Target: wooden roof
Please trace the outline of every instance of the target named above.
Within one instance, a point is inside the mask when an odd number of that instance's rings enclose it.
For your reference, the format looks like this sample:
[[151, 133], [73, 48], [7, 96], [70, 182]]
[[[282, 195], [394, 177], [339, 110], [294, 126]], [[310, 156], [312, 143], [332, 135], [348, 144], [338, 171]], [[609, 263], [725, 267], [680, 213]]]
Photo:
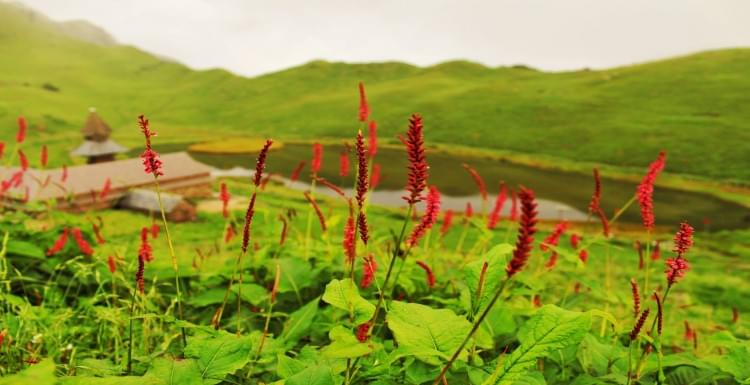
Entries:
[[99, 116], [95, 110], [92, 110], [89, 115], [81, 131], [84, 137], [88, 140], [99, 142], [106, 141], [109, 137], [112, 130], [110, 126]]
[[[111, 180], [111, 191], [107, 197], [108, 201], [120, 199], [128, 190], [139, 187], [149, 187], [153, 185], [153, 175], [145, 173], [140, 157], [123, 160], [69, 167], [67, 180], [61, 183], [62, 169], [54, 169], [46, 170], [30, 169], [25, 173], [22, 184], [6, 192], [5, 197], [18, 202], [24, 196], [26, 187], [28, 187], [30, 201], [54, 199], [60, 201], [65, 201], [67, 197], [73, 197], [80, 204], [89, 204], [92, 197], [92, 191], [98, 194], [102, 189], [107, 179]], [[192, 186], [210, 182], [211, 167], [194, 160], [184, 151], [162, 155], [164, 175], [159, 177], [159, 183], [165, 190]], [[15, 168], [0, 167], [0, 180], [7, 180], [19, 169]]]

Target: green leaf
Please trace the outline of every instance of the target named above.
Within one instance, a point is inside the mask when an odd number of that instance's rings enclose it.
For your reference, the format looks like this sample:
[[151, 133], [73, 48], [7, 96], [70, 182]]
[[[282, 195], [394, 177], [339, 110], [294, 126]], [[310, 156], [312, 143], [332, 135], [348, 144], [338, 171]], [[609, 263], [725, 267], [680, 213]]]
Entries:
[[433, 309], [424, 305], [394, 301], [386, 317], [388, 326], [393, 333], [400, 350], [413, 352], [416, 357], [420, 360], [436, 366], [442, 362], [434, 356], [442, 357], [447, 360], [459, 346], [471, 328], [471, 324], [463, 317], [458, 316], [452, 311], [448, 309]]
[[[197, 307], [203, 307], [211, 305], [220, 304], [223, 302], [226, 293], [226, 289], [222, 288], [214, 288], [199, 293], [189, 298], [187, 302], [191, 305]], [[228, 298], [228, 302], [231, 303], [236, 301], [236, 294], [230, 293]]]
[[353, 314], [355, 324], [361, 324], [369, 320], [373, 317], [375, 310], [375, 306], [359, 295], [357, 285], [350, 279], [339, 280], [335, 279], [326, 286], [322, 300], [335, 307], [346, 311]]
[[354, 358], [369, 354], [374, 350], [374, 346], [370, 343], [363, 343], [358, 340], [349, 329], [342, 326], [336, 326], [329, 332], [329, 337], [332, 341], [331, 344], [322, 349], [323, 356], [329, 358]]
[[78, 362], [76, 366], [76, 376], [94, 376], [99, 377], [119, 375], [122, 371], [121, 367], [109, 361], [111, 360], [86, 358]]
[[[475, 311], [480, 311], [486, 306], [505, 277], [506, 273], [507, 255], [512, 251], [513, 247], [508, 244], [501, 244], [492, 248], [485, 257], [468, 264], [463, 271], [465, 281], [468, 287], [472, 306]], [[477, 291], [484, 262], [488, 262], [488, 268], [485, 277], [481, 293], [477, 297]]]
[[709, 356], [704, 360], [715, 365], [722, 371], [730, 374], [739, 382], [743, 384], [750, 383], [750, 342], [745, 341], [729, 347], [726, 354], [718, 356]]
[[595, 374], [600, 376], [606, 374], [612, 370], [611, 362], [615, 362], [619, 358], [626, 359], [625, 352], [620, 345], [613, 345], [610, 343], [600, 341], [599, 338], [587, 332], [578, 348], [577, 355], [578, 360], [585, 372]]
[[285, 385], [336, 385], [335, 379], [330, 367], [317, 365], [318, 366], [312, 366], [286, 379]]
[[189, 359], [178, 360], [163, 358], [156, 358], [153, 362], [151, 367], [144, 377], [158, 378], [165, 385], [193, 385], [214, 384], [219, 382], [218, 380], [206, 379], [203, 377], [197, 360]]
[[298, 373], [303, 371], [306, 367], [305, 363], [282, 354], [277, 355], [277, 375], [282, 378], [287, 378], [292, 376]]
[[35, 365], [31, 366], [16, 374], [2, 378], [0, 378], [0, 385], [15, 385], [38, 384], [52, 384], [56, 382], [55, 373], [55, 367], [54, 362], [50, 359], [45, 359]]
[[8, 243], [6, 251], [7, 255], [12, 255], [23, 256], [38, 259], [46, 259], [45, 251], [41, 248], [35, 244], [29, 242], [17, 240], [13, 240]]
[[313, 322], [318, 311], [319, 302], [320, 298], [318, 297], [308, 303], [301, 308], [292, 313], [286, 322], [280, 337], [287, 346], [293, 346], [302, 337], [306, 335]]
[[270, 298], [270, 293], [263, 287], [259, 285], [251, 283], [244, 283], [241, 285], [233, 285], [231, 291], [235, 294], [239, 293], [241, 288], [241, 292], [242, 300], [257, 306], [261, 304], [269, 298]]
[[523, 377], [529, 369], [534, 367], [538, 359], [543, 358], [555, 351], [579, 344], [591, 326], [591, 317], [589, 313], [583, 313], [564, 310], [552, 305], [545, 305], [536, 314], [523, 325], [518, 334], [518, 338], [521, 344], [517, 349], [504, 360], [500, 360], [497, 369], [483, 384], [508, 385]]
[[222, 333], [217, 336], [203, 337], [192, 337], [184, 350], [186, 358], [193, 358], [197, 360], [196, 364], [199, 370], [198, 375], [203, 380], [203, 384], [209, 385], [219, 383], [227, 375], [232, 373], [246, 365], [249, 361], [255, 339], [251, 337], [239, 337], [233, 334], [226, 333]]
[[279, 293], [293, 292], [298, 293], [303, 288], [317, 283], [315, 279], [315, 272], [308, 262], [304, 260], [293, 258], [282, 258], [277, 261], [269, 262], [269, 271], [275, 271], [277, 262], [280, 266], [281, 272], [281, 277], [278, 290]]

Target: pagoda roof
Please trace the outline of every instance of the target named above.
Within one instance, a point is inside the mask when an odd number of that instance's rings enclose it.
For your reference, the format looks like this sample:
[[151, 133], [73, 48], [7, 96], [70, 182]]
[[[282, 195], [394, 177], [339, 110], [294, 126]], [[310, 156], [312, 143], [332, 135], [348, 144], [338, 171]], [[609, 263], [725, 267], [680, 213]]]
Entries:
[[96, 111], [92, 109], [81, 131], [84, 137], [88, 140], [100, 142], [106, 141], [109, 137], [112, 131], [111, 127], [100, 117]]
[[120, 153], [126, 152], [128, 149], [111, 140], [108, 139], [101, 142], [89, 140], [84, 141], [80, 146], [71, 152], [71, 155], [76, 156], [82, 156], [86, 157]]

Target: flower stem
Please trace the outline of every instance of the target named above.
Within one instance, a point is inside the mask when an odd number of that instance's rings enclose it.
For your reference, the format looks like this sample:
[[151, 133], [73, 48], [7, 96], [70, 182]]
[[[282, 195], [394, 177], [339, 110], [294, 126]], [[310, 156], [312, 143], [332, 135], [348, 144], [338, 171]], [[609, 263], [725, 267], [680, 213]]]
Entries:
[[[184, 319], [184, 314], [182, 304], [182, 296], [181, 292], [179, 270], [175, 252], [167, 221], [165, 210], [162, 199], [160, 185], [158, 181], [158, 178], [155, 174], [154, 178], [156, 189], [158, 202], [163, 223], [170, 253], [172, 261], [172, 266], [175, 273], [176, 302], [180, 319]], [[181, 334], [183, 346], [187, 345], [186, 331], [184, 327], [181, 327]]]
[[510, 278], [506, 277], [496, 291], [490, 302], [482, 313], [475, 321], [470, 331], [445, 365], [436, 379], [431, 383], [434, 385], [438, 385], [444, 378], [447, 372], [458, 357], [468, 342], [476, 332], [497, 301], [500, 297], [506, 285]]

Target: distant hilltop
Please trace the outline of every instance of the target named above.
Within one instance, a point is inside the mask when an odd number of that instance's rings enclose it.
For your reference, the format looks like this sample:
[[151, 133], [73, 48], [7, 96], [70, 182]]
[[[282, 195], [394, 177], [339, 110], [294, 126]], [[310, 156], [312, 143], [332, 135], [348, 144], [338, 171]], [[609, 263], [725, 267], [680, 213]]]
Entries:
[[467, 146], [576, 162], [609, 164], [637, 174], [663, 149], [669, 154], [667, 172], [745, 184], [750, 183], [750, 139], [750, 49], [725, 49], [612, 69], [548, 73], [521, 66], [491, 68], [461, 59], [423, 68], [400, 62], [355, 64], [315, 61], [289, 69], [252, 78], [241, 77], [221, 69], [197, 71], [130, 46], [118, 44], [104, 31], [87, 23], [58, 23], [26, 8], [0, 2], [0, 86], [0, 130], [4, 138], [11, 137], [17, 115], [29, 117], [31, 145], [51, 140], [55, 143], [77, 143], [82, 112], [93, 104], [115, 129], [114, 140], [131, 149], [140, 142], [134, 118], [143, 112], [149, 115], [157, 131], [166, 137], [199, 142], [239, 136], [259, 137], [272, 136], [279, 139], [350, 139], [356, 130], [357, 82], [364, 81], [382, 139], [395, 142], [411, 112], [423, 113], [430, 143]]

